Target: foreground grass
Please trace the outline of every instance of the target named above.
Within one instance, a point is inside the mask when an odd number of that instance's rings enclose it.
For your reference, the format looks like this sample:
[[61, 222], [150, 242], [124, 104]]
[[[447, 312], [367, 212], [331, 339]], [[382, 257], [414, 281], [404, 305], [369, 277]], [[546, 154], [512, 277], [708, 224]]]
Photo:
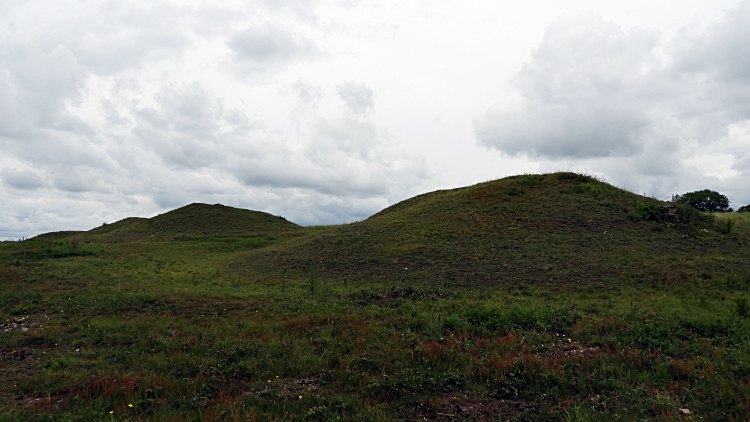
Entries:
[[441, 285], [353, 282], [331, 279], [244, 279], [226, 268], [238, 252], [216, 238], [202, 242], [101, 245], [55, 245], [46, 250], [43, 242], [3, 243], [6, 258], [19, 255], [19, 247], [39, 258], [4, 267], [0, 304], [3, 320], [0, 341], [0, 420], [375, 420], [629, 420], [672, 419], [745, 420], [750, 418], [749, 308], [745, 289], [696, 280], [680, 285], [626, 288], [607, 294], [584, 288], [456, 288]]

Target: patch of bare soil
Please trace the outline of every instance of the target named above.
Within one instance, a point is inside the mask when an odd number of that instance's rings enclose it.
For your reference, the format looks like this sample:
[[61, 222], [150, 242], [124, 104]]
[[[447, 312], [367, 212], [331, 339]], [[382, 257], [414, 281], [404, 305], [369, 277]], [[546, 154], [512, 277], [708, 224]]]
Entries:
[[550, 357], [557, 357], [561, 358], [572, 357], [580, 355], [589, 355], [600, 351], [600, 347], [592, 347], [581, 344], [563, 336], [560, 336], [561, 338], [551, 342], [545, 350], [536, 354], [537, 356], [549, 358]]
[[25, 349], [19, 350], [0, 350], [0, 361], [12, 361], [16, 360], [20, 361], [24, 360], [28, 358], [32, 358], [32, 354]]
[[65, 399], [63, 395], [40, 395], [38, 394], [33, 396], [25, 396], [17, 398], [16, 405], [27, 411], [35, 413], [47, 413], [53, 409], [57, 405], [63, 402]]
[[314, 391], [318, 389], [320, 385], [320, 380], [315, 377], [306, 377], [302, 378], [279, 378], [269, 379], [267, 383], [257, 384], [249, 389], [245, 394], [251, 396], [265, 396], [272, 395], [281, 396], [288, 395], [298, 397], [303, 395], [307, 392]]
[[506, 420], [511, 418], [525, 408], [525, 401], [521, 400], [510, 400], [500, 399], [466, 393], [458, 392], [437, 397], [437, 402], [430, 411], [423, 412], [419, 419], [433, 421], [489, 421]]
[[0, 323], [0, 333], [6, 333], [10, 332], [19, 331], [25, 332], [29, 330], [35, 323], [30, 317], [19, 317]]

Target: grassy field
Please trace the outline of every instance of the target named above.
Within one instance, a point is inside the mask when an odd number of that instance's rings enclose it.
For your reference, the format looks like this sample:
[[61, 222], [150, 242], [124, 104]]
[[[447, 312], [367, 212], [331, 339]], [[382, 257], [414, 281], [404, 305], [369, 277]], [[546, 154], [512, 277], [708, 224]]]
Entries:
[[390, 207], [364, 221], [340, 226], [300, 227], [272, 215], [198, 203], [151, 219], [128, 219], [86, 232], [57, 232], [20, 242], [0, 242], [0, 421], [184, 421], [355, 421], [422, 420], [461, 421], [750, 420], [750, 219], [747, 214], [704, 215], [681, 207], [677, 219], [647, 222], [637, 210], [659, 203], [575, 173], [519, 176], [453, 190], [425, 194]]

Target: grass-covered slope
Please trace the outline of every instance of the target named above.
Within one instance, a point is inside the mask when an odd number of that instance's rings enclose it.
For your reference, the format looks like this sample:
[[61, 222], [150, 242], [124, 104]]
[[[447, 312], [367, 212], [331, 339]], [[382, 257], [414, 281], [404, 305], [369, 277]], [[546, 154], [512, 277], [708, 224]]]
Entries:
[[646, 221], [635, 214], [638, 204], [659, 202], [617, 188], [592, 178], [571, 173], [517, 176], [452, 190], [437, 191], [409, 199], [384, 210], [361, 222], [316, 231], [307, 236], [250, 253], [241, 264], [246, 271], [279, 274], [285, 270], [304, 274], [313, 262], [321, 268], [321, 276], [349, 280], [376, 276], [385, 280], [404, 281], [439, 281], [454, 284], [527, 284], [546, 285], [580, 283], [603, 286], [627, 283], [679, 281], [694, 277], [720, 277], [729, 281], [733, 274], [747, 273], [748, 261], [740, 250], [741, 239], [709, 224], [703, 216], [683, 209], [679, 220], [671, 222]]
[[[636, 211], [639, 204], [650, 203], [658, 215], [658, 201], [631, 194], [587, 177], [569, 173], [509, 178], [456, 190], [434, 192], [404, 201], [362, 222], [342, 226], [298, 228], [277, 217], [219, 206], [193, 205], [150, 219], [128, 219], [86, 232], [56, 234], [15, 242], [0, 242], [0, 422], [85, 421], [445, 421], [746, 421], [750, 419], [750, 278], [748, 247], [750, 220], [736, 214], [709, 216], [681, 209], [681, 221], [645, 221]], [[309, 263], [318, 263], [320, 280], [310, 273]]]
[[[63, 237], [105, 242], [184, 239], [197, 237], [258, 236], [273, 236], [292, 233], [299, 230], [299, 226], [280, 217], [263, 212], [235, 208], [218, 204], [214, 205], [196, 203], [150, 218], [127, 218], [114, 223], [104, 225], [86, 232], [64, 232]], [[60, 233], [51, 233], [40, 237], [54, 240], [61, 237]]]

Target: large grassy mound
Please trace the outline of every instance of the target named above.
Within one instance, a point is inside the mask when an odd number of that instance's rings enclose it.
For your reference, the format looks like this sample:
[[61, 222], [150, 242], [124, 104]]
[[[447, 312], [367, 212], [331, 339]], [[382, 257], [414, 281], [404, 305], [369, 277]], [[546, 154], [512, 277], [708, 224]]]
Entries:
[[54, 240], [62, 237], [105, 242], [185, 239], [197, 237], [236, 236], [273, 236], [292, 233], [300, 229], [299, 226], [284, 219], [267, 213], [230, 207], [218, 204], [214, 205], [195, 203], [151, 218], [127, 218], [117, 222], [104, 225], [86, 232], [73, 232], [51, 233], [39, 237]]
[[637, 215], [638, 204], [660, 204], [657, 200], [636, 195], [589, 177], [571, 173], [516, 176], [458, 189], [437, 191], [412, 198], [381, 211], [364, 221], [315, 231], [304, 237], [250, 253], [241, 264], [246, 271], [280, 275], [285, 269], [302, 276], [315, 263], [322, 277], [353, 280], [376, 277], [396, 282], [439, 281], [454, 284], [473, 285], [480, 284], [545, 285], [580, 283], [589, 286], [686, 280], [691, 277], [731, 277], [734, 271], [746, 273], [748, 264], [739, 247], [740, 239], [715, 227], [707, 217], [683, 209], [679, 219], [671, 222], [646, 221]]

